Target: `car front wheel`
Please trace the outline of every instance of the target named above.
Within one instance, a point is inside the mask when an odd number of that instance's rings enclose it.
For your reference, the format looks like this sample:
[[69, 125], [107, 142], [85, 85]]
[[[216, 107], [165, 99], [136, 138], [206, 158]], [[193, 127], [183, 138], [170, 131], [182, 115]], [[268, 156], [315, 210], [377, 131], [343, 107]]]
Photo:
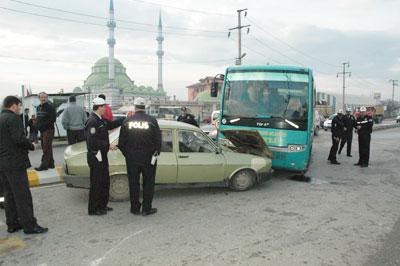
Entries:
[[110, 177], [110, 200], [113, 201], [121, 201], [128, 200], [129, 198], [129, 184], [127, 175], [121, 174], [117, 174], [119, 175], [114, 175]]
[[244, 191], [252, 187], [255, 183], [256, 178], [256, 174], [253, 171], [249, 170], [242, 170], [238, 172], [231, 178], [230, 183], [230, 188], [237, 191]]

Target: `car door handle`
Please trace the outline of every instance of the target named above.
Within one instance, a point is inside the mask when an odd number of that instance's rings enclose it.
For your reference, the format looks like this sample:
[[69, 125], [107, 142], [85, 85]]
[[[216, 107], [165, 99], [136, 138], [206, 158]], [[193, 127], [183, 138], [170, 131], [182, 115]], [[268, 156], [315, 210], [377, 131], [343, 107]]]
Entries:
[[180, 155], [177, 157], [182, 158], [189, 158], [189, 155]]

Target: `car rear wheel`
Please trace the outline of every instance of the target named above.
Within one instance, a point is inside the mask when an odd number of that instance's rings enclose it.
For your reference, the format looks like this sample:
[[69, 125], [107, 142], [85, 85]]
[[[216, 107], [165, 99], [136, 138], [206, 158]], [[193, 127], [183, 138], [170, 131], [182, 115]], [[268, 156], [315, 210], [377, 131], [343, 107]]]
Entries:
[[256, 178], [256, 174], [253, 171], [249, 170], [242, 170], [238, 172], [231, 178], [230, 183], [230, 188], [237, 191], [244, 191], [252, 187], [255, 183]]
[[119, 174], [118, 175], [114, 175], [110, 177], [110, 200], [113, 201], [121, 201], [128, 200], [129, 198], [129, 184], [127, 175]]

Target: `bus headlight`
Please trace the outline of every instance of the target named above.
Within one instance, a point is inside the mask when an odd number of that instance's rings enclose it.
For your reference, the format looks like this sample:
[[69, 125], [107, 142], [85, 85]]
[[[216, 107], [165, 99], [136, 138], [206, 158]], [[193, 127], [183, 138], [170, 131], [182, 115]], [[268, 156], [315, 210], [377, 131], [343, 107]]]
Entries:
[[306, 147], [305, 145], [288, 145], [288, 151], [291, 152], [300, 152], [305, 151]]

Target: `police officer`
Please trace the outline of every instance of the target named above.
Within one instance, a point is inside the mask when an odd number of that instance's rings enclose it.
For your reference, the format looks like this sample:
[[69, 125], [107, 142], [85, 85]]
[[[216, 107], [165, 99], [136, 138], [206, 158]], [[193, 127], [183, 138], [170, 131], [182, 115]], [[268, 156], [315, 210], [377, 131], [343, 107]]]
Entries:
[[181, 108], [181, 115], [178, 117], [177, 121], [178, 121], [190, 124], [195, 126], [198, 127], [198, 124], [195, 119], [194, 115], [190, 114], [187, 112], [187, 108], [184, 106], [182, 107]]
[[351, 148], [353, 135], [353, 131], [356, 127], [356, 121], [355, 117], [351, 114], [352, 109], [351, 108], [347, 108], [346, 110], [346, 114], [343, 118], [344, 132], [343, 137], [341, 140], [339, 151], [338, 153], [340, 154], [345, 144], [347, 143], [347, 155], [348, 157], [352, 157], [351, 152]]
[[359, 160], [355, 165], [362, 167], [368, 167], [369, 163], [370, 145], [371, 136], [373, 125], [373, 121], [372, 117], [366, 114], [367, 109], [364, 105], [360, 109], [360, 115], [357, 119], [356, 122], [356, 126], [358, 135], [359, 149]]
[[[152, 207], [152, 202], [154, 191], [156, 168], [157, 164], [155, 158], [159, 155], [161, 148], [161, 132], [157, 120], [153, 117], [145, 113], [145, 100], [139, 97], [134, 100], [135, 110], [135, 114], [125, 119], [121, 128], [119, 139], [118, 147], [126, 158], [126, 162], [129, 181], [131, 207], [130, 212], [136, 215], [140, 214], [141, 207], [143, 216], [150, 215], [156, 213], [157, 209]], [[142, 174], [143, 180], [143, 201], [141, 205], [139, 198], [140, 187], [140, 174]]]
[[343, 136], [343, 130], [344, 128], [342, 119], [343, 113], [344, 112], [340, 109], [337, 113], [337, 114], [332, 120], [332, 125], [331, 129], [332, 133], [332, 147], [331, 147], [328, 159], [331, 163], [331, 164], [335, 164], [339, 165], [340, 163], [337, 161], [336, 154], [338, 150], [340, 140]]
[[88, 215], [103, 215], [107, 213], [107, 211], [112, 211], [112, 208], [107, 206], [109, 199], [109, 189], [110, 185], [109, 168], [107, 154], [110, 149], [115, 150], [116, 146], [109, 143], [109, 136], [108, 131], [121, 125], [123, 120], [109, 121], [102, 120], [102, 116], [105, 112], [106, 108], [106, 103], [104, 99], [100, 98], [95, 98], [93, 101], [93, 111], [86, 123], [85, 128], [85, 133], [88, 153], [87, 154], [87, 160], [90, 170], [90, 187], [88, 209]]

